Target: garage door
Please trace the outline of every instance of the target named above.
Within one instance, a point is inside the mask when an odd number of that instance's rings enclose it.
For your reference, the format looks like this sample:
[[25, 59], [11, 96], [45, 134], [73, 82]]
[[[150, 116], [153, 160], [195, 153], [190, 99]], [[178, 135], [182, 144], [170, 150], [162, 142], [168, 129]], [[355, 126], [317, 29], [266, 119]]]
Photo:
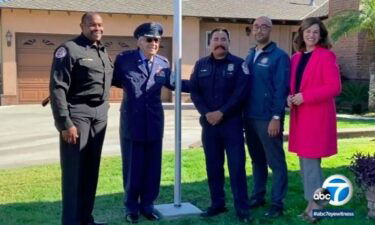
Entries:
[[[17, 33], [17, 47], [16, 51], [17, 57], [18, 85], [18, 100], [20, 104], [40, 103], [44, 98], [48, 96], [48, 89], [51, 63], [52, 61], [53, 52], [59, 45], [67, 40], [74, 38], [74, 36], [68, 35], [46, 35]], [[119, 52], [130, 49], [136, 48], [136, 42], [133, 37], [106, 37], [102, 39], [105, 46], [113, 60]], [[164, 38], [161, 44], [159, 53], [171, 60], [171, 53], [172, 47], [171, 42], [171, 38]], [[115, 88], [111, 88], [111, 101], [120, 101], [122, 97], [122, 90]], [[163, 101], [171, 101], [171, 93], [167, 89], [163, 89], [162, 96]]]

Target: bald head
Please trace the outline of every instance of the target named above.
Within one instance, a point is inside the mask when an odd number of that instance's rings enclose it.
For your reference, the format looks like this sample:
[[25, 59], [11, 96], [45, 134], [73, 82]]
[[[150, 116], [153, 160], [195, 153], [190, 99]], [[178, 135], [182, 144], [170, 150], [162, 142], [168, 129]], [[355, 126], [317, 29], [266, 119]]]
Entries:
[[95, 12], [87, 12], [83, 14], [81, 18], [81, 24], [85, 24], [87, 21], [88, 20], [96, 16], [97, 16], [101, 17], [99, 13]]
[[272, 27], [272, 21], [269, 17], [265, 16], [261, 16], [257, 18], [254, 22], [255, 23], [260, 22], [258, 23], [269, 25], [267, 26]]
[[103, 20], [99, 13], [92, 12], [87, 12], [89, 13], [85, 13], [82, 17], [80, 26], [82, 31], [82, 34], [92, 42], [96, 44], [100, 42], [104, 30], [103, 25]]
[[270, 18], [265, 16], [261, 16], [256, 19], [253, 24], [252, 32], [254, 36], [254, 38], [260, 48], [267, 44], [270, 40], [270, 38], [272, 27], [272, 22]]

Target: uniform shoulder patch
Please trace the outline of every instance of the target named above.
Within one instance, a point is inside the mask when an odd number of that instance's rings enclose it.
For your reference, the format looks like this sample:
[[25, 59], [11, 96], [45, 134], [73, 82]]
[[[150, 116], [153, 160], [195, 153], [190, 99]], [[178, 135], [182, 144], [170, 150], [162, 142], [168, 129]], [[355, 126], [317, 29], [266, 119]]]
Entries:
[[65, 47], [60, 47], [56, 50], [55, 55], [55, 57], [58, 58], [62, 58], [66, 56], [67, 55], [67, 51]]
[[248, 66], [245, 60], [242, 64], [242, 66], [241, 66], [244, 73], [244, 74], [249, 75], [250, 73]]

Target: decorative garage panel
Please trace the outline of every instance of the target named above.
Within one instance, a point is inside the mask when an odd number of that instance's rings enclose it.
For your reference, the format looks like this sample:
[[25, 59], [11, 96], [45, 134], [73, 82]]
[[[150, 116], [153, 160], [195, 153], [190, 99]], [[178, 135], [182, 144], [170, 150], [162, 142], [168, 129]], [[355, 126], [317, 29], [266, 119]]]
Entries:
[[[16, 54], [18, 78], [18, 96], [20, 104], [26, 104], [39, 103], [48, 96], [49, 79], [52, 60], [53, 52], [60, 44], [75, 37], [75, 35], [58, 35], [42, 34], [16, 33]], [[136, 48], [136, 40], [132, 37], [106, 37], [102, 39], [105, 46], [106, 46], [112, 59], [115, 60], [116, 55], [122, 51]], [[166, 56], [170, 61], [172, 52], [171, 38], [163, 38], [161, 44], [159, 54]], [[111, 88], [111, 101], [119, 102], [122, 97], [122, 90], [115, 88]], [[163, 101], [171, 101], [171, 93], [165, 88], [162, 93]]]

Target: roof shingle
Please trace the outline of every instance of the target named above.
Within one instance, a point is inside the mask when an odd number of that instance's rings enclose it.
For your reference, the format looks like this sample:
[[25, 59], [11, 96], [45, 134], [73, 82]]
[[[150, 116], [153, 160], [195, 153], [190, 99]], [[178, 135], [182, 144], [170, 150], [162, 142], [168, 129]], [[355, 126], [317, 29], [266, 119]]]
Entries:
[[[316, 16], [323, 17], [328, 15], [328, 0], [316, 0], [316, 6], [309, 5], [310, 0], [218, 0], [183, 0], [182, 4], [184, 16], [188, 16], [208, 18], [222, 18], [245, 19], [252, 19], [264, 15], [268, 16], [274, 20], [300, 20], [309, 16]], [[173, 0], [81, 0], [6, 0], [0, 2], [0, 8], [28, 9], [43, 10], [72, 11], [84, 12], [87, 11], [95, 11], [105, 13], [134, 14], [157, 15], [173, 15]]]

